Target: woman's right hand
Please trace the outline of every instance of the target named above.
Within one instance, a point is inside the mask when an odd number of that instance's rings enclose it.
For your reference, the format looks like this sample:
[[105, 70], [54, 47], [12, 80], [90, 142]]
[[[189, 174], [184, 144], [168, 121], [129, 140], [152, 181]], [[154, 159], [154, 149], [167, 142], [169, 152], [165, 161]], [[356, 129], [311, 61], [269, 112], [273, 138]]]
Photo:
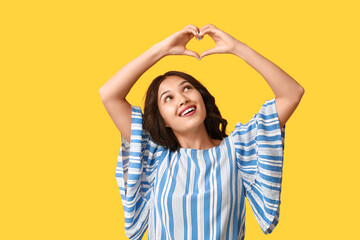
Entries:
[[200, 58], [199, 54], [193, 51], [186, 49], [186, 45], [194, 36], [198, 37], [199, 30], [196, 26], [192, 25], [189, 24], [181, 30], [171, 35], [157, 44], [159, 46], [165, 51], [165, 55], [186, 55], [195, 57], [199, 59]]

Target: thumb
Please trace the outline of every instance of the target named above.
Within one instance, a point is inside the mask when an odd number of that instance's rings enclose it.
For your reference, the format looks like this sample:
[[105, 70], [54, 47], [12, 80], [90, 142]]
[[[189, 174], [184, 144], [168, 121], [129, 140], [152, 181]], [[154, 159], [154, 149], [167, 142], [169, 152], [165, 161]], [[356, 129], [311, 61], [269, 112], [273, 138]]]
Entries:
[[201, 54], [200, 58], [202, 58], [209, 55], [217, 53], [216, 51], [217, 50], [213, 48], [211, 49], [206, 50], [202, 53]]
[[183, 54], [186, 55], [194, 57], [198, 59], [201, 57], [199, 56], [198, 53], [195, 52], [187, 49], [186, 48]]

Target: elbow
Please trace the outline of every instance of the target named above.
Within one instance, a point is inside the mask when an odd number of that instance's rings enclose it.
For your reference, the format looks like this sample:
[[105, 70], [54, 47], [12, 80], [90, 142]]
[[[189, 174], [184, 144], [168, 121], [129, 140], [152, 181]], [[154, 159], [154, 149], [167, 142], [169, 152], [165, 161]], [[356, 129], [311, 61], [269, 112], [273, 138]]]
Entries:
[[102, 86], [99, 90], [99, 94], [102, 95], [103, 91], [103, 90]]
[[305, 91], [303, 87], [301, 85], [299, 90], [301, 94], [302, 95], [303, 95]]
[[102, 101], [106, 100], [105, 99], [105, 94], [103, 88], [100, 88], [99, 90], [99, 94]]
[[110, 101], [116, 100], [123, 101], [123, 100], [126, 101], [125, 96], [124, 98], [118, 97], [116, 95], [114, 96], [109, 90], [105, 90], [103, 87], [99, 89], [99, 94], [101, 99], [103, 103]]
[[305, 91], [303, 87], [301, 86], [299, 86], [299, 87], [295, 93], [294, 95], [297, 102], [301, 102], [299, 101], [301, 100], [303, 96]]
[[288, 99], [288, 101], [290, 101], [294, 103], [299, 103], [301, 100], [304, 94], [305, 90], [300, 86], [292, 90], [292, 92], [289, 92], [287, 96], [283, 97]]
[[103, 99], [103, 92], [101, 88], [99, 90], [99, 94], [102, 101]]
[[305, 92], [304, 88], [300, 86], [299, 93], [299, 99], [300, 101], [303, 96]]
[[305, 90], [300, 85], [299, 87], [295, 89], [290, 93], [288, 95], [286, 98], [290, 101], [294, 103], [299, 103], [301, 100], [304, 94]]

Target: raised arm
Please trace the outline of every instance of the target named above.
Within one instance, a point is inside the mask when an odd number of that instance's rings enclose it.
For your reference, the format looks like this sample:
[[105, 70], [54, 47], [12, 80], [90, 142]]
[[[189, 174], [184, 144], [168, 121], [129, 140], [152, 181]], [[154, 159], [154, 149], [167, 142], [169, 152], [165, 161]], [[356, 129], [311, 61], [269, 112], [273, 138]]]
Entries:
[[240, 57], [262, 75], [267, 82], [270, 87], [273, 91], [275, 95], [275, 104], [280, 124], [280, 128], [282, 128], [296, 109], [305, 91], [303, 87], [294, 79], [279, 67], [251, 48], [245, 44], [239, 42], [236, 47], [234, 54]]
[[234, 38], [230, 35], [217, 28], [211, 24], [208, 24], [201, 28], [199, 36], [201, 40], [206, 33], [214, 40], [216, 44], [214, 48], [204, 51], [201, 55], [201, 59], [205, 56], [217, 53], [230, 53], [240, 57], [264, 77], [268, 84], [275, 94], [275, 104], [277, 111], [281, 129], [295, 110], [299, 103], [304, 93], [304, 88], [296, 81], [279, 67], [261, 55], [244, 43]]
[[131, 104], [125, 99], [130, 90], [143, 73], [147, 70], [164, 56], [163, 51], [158, 46], [154, 45], [145, 52], [130, 62], [122, 68], [100, 88], [99, 93], [102, 101], [110, 117], [118, 129], [127, 141], [130, 142], [131, 124]]
[[186, 44], [193, 36], [197, 36], [198, 28], [192, 25], [187, 25], [185, 28], [177, 32], [160, 42], [154, 45], [145, 52], [130, 62], [122, 68], [100, 88], [99, 93], [102, 101], [109, 115], [121, 133], [129, 143], [130, 142], [131, 128], [131, 105], [125, 98], [135, 83], [148, 69], [165, 56], [170, 55], [187, 55], [199, 58], [198, 54], [185, 48]]

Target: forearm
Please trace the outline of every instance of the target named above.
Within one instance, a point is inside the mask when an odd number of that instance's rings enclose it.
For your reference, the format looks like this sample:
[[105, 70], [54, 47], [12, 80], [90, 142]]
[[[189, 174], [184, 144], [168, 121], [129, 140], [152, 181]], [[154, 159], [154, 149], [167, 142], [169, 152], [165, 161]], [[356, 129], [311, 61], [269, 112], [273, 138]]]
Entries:
[[296, 99], [301, 98], [304, 90], [302, 86], [295, 80], [275, 64], [251, 48], [247, 45], [243, 43], [239, 42], [236, 47], [234, 54], [240, 57], [258, 72], [263, 76], [274, 93], [276, 97], [285, 97], [291, 99]]
[[102, 100], [115, 98], [120, 99], [125, 99], [125, 98], [133, 86], [140, 77], [145, 72], [152, 66], [167, 54], [155, 44], [149, 49], [123, 67], [100, 88], [99, 92], [101, 96]]

